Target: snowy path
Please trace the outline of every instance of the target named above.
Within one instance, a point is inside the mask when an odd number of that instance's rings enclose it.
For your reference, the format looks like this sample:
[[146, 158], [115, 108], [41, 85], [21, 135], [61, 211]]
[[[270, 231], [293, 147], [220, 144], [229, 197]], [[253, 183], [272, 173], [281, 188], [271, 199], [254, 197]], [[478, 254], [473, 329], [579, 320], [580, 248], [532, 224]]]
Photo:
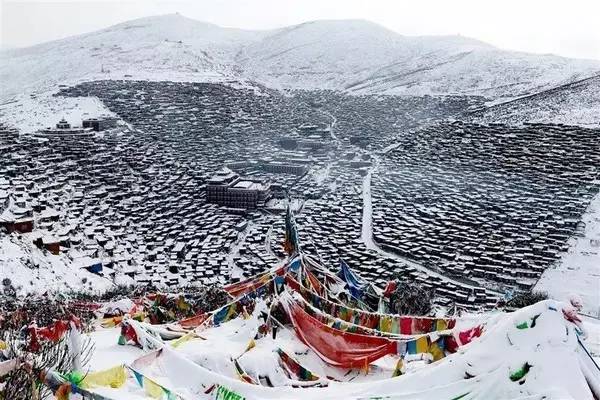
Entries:
[[372, 225], [372, 200], [371, 189], [372, 173], [378, 167], [371, 167], [363, 180], [363, 202], [362, 225], [361, 240], [369, 250], [379, 251], [380, 250], [373, 240]]
[[271, 225], [268, 230], [266, 234], [265, 241], [264, 245], [267, 253], [272, 256], [279, 260], [281, 258], [275, 254], [272, 249], [271, 244], [271, 240], [273, 229], [273, 225]]
[[239, 250], [241, 246], [250, 232], [254, 225], [253, 221], [249, 221], [247, 225], [245, 230], [239, 235], [238, 234], [238, 239], [231, 249], [227, 257], [227, 261], [230, 268], [230, 278], [241, 278], [243, 275], [243, 271], [234, 263], [233, 259], [239, 255]]
[[[400, 261], [406, 266], [410, 266], [417, 270], [422, 271], [429, 276], [433, 276], [467, 289], [473, 289], [482, 287], [479, 283], [466, 279], [454, 279], [430, 269], [418, 263], [382, 249], [375, 242], [373, 237], [372, 220], [372, 202], [371, 183], [373, 173], [378, 170], [380, 162], [380, 156], [384, 155], [398, 147], [399, 143], [394, 143], [379, 151], [370, 153], [374, 163], [363, 180], [363, 206], [362, 219], [361, 240], [365, 245], [368, 250], [373, 250], [383, 257], [395, 259]], [[332, 119], [330, 132], [331, 138], [339, 145], [340, 141], [335, 132], [335, 127], [337, 119], [334, 115], [327, 111], [320, 111]], [[487, 291], [496, 295], [501, 296], [499, 292], [486, 288]]]
[[332, 120], [330, 127], [330, 133], [331, 139], [335, 141], [337, 143], [339, 143], [339, 139], [336, 135], [334, 131], [334, 128], [337, 122], [337, 118], [334, 115], [327, 111], [320, 111], [324, 114], [330, 117]]

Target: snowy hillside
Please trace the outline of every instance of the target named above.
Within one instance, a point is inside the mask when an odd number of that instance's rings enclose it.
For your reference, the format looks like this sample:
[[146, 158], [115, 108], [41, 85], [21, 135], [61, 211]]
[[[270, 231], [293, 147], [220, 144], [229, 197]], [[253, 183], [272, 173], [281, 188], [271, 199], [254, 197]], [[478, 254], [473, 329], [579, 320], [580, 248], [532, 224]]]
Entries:
[[[547, 292], [552, 298], [566, 300], [575, 294], [581, 298], [584, 313], [600, 318], [600, 292], [599, 288], [600, 264], [600, 193], [592, 201], [582, 219], [585, 224], [585, 231], [580, 235], [571, 239], [569, 251], [563, 254], [559, 263], [545, 271], [536, 285], [536, 289]], [[600, 334], [597, 339], [600, 341]]]
[[600, 71], [600, 62], [568, 59], [549, 55], [534, 55], [499, 50], [482, 42], [458, 36], [434, 37], [413, 37], [403, 36], [370, 22], [353, 20], [312, 22], [270, 31], [248, 31], [218, 27], [174, 14], [131, 21], [95, 32], [26, 48], [3, 51], [0, 56], [0, 91], [4, 102], [17, 94], [49, 90], [59, 84], [69, 84], [80, 80], [132, 78], [162, 80], [253, 80], [276, 88], [329, 88], [364, 93], [415, 94], [480, 94], [491, 98], [520, 96], [584, 78]]
[[46, 43], [28, 48], [5, 51], [0, 56], [0, 90], [3, 100], [22, 92], [44, 91], [60, 84], [69, 84], [79, 80], [102, 79], [122, 79], [128, 75], [137, 78], [146, 78], [162, 80], [212, 80], [234, 75], [235, 66], [230, 58], [241, 45], [259, 37], [257, 33], [225, 28], [196, 21], [174, 14], [129, 21], [100, 31]]
[[84, 289], [88, 291], [102, 293], [114, 285], [109, 280], [79, 268], [65, 256], [55, 256], [36, 248], [27, 238], [14, 235], [7, 236], [3, 235], [0, 239], [0, 281], [3, 285], [0, 289], [5, 289], [11, 285], [19, 294], [39, 293], [72, 290], [80, 290]]
[[600, 75], [593, 77], [512, 101], [495, 105], [484, 110], [474, 113], [475, 120], [482, 121], [489, 121], [513, 124], [527, 122], [562, 123], [572, 125], [579, 125], [593, 127], [600, 127]]
[[19, 130], [22, 133], [33, 133], [41, 128], [53, 126], [57, 123], [57, 118], [64, 118], [70, 121], [80, 121], [85, 118], [91, 118], [103, 115], [113, 115], [98, 98], [92, 97], [81, 97], [77, 98], [57, 97], [51, 95], [51, 93], [43, 93], [38, 95], [18, 95], [14, 101], [9, 103], [0, 105], [0, 115], [2, 115], [2, 122], [9, 126]]
[[479, 41], [458, 36], [409, 37], [399, 35], [380, 26], [366, 21], [317, 21], [279, 30], [244, 49], [242, 56], [238, 58], [251, 78], [269, 85], [287, 88], [317, 88], [344, 89], [366, 93], [408, 94], [414, 95], [431, 94], [477, 94], [494, 98], [500, 96], [509, 97], [537, 91], [589, 75], [600, 68], [600, 62], [573, 60], [547, 55], [534, 55], [500, 50]]

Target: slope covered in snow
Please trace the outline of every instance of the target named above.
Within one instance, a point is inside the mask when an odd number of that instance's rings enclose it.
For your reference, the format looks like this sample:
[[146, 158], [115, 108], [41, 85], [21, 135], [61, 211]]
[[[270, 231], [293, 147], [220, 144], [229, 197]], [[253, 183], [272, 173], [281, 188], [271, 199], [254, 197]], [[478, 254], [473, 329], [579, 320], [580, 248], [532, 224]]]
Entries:
[[70, 290], [79, 291], [83, 290], [91, 292], [102, 293], [114, 285], [109, 280], [79, 268], [64, 256], [52, 255], [35, 247], [28, 238], [17, 235], [3, 235], [0, 239], [0, 280], [4, 289], [11, 286], [22, 296], [30, 293], [59, 292], [65, 292]]
[[600, 127], [600, 75], [599, 75], [508, 102], [497, 104], [486, 109], [474, 113], [474, 120], [481, 121], [515, 124], [526, 122], [561, 123], [571, 125], [577, 125], [593, 127]]
[[103, 115], [114, 115], [105, 106], [100, 99], [93, 97], [81, 97], [77, 98], [61, 97], [52, 96], [51, 93], [43, 93], [35, 95], [21, 95], [17, 96], [14, 102], [0, 105], [0, 113], [2, 116], [2, 122], [8, 126], [18, 129], [22, 133], [33, 133], [41, 128], [54, 126], [59, 119], [63, 118], [69, 121], [77, 121], [77, 125], [81, 123], [82, 119], [97, 117]]
[[132, 20], [99, 31], [50, 42], [27, 48], [10, 50], [0, 53], [0, 92], [5, 99], [22, 92], [26, 93], [50, 89], [60, 84], [70, 84], [80, 80], [103, 79], [121, 79], [129, 77], [168, 80], [212, 80], [234, 75], [235, 66], [232, 62], [232, 56], [241, 45], [257, 38], [260, 33], [223, 28], [189, 19], [176, 14]]
[[483, 95], [491, 98], [520, 96], [588, 77], [600, 70], [600, 62], [568, 59], [550, 55], [535, 55], [500, 50], [482, 42], [458, 36], [431, 37], [415, 37], [403, 36], [370, 22], [358, 20], [316, 21], [269, 31], [248, 31], [218, 27], [173, 14], [130, 21], [99, 31], [25, 48], [5, 51], [0, 54], [0, 92], [4, 101], [17, 94], [50, 89], [59, 84], [70, 84], [81, 80], [130, 78], [164, 80], [252, 80], [271, 87], [296, 89], [324, 88], [366, 93], [411, 94], [464, 94]]
[[416, 37], [402, 36], [373, 23], [365, 21], [316, 21], [282, 29], [245, 48], [238, 59], [251, 78], [269, 85], [287, 88], [316, 88], [343, 89], [365, 93], [407, 94], [413, 95], [432, 94], [476, 94], [494, 98], [500, 96], [510, 97], [535, 91], [589, 75], [600, 68], [600, 62], [572, 60], [550, 55], [540, 55], [503, 51], [479, 41], [458, 36]]
[[[571, 296], [575, 295], [581, 298], [584, 313], [600, 318], [600, 193], [592, 201], [582, 219], [586, 230], [580, 235], [571, 239], [569, 251], [563, 254], [560, 261], [552, 268], [548, 268], [542, 275], [536, 286], [536, 290], [546, 291], [553, 298], [566, 301]], [[600, 335], [596, 338], [600, 341]]]

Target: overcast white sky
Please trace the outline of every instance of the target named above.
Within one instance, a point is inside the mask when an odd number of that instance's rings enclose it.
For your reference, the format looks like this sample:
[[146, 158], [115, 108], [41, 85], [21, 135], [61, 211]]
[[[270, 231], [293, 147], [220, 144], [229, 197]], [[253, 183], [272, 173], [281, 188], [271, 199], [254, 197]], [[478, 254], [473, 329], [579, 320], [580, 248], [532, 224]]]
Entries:
[[600, 0], [171, 0], [135, 0], [103, 1], [93, 0], [47, 1], [0, 0], [1, 35], [0, 42], [1, 47], [21, 47], [103, 28], [127, 20], [145, 16], [178, 12], [188, 17], [225, 26], [252, 29], [267, 29], [319, 19], [336, 19], [359, 18], [370, 20], [404, 35], [460, 34], [482, 40], [502, 48], [541, 53], [551, 53], [572, 57], [600, 59]]

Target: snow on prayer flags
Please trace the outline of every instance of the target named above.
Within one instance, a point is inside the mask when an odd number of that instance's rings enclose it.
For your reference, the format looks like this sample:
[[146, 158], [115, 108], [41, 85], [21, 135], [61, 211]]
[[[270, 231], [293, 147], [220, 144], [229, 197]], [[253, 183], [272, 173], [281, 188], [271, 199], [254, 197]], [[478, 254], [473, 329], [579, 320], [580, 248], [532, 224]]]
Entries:
[[292, 271], [296, 272], [299, 271], [301, 264], [301, 258], [302, 257], [298, 256], [293, 259], [293, 260], [289, 262], [288, 267], [289, 270]]
[[449, 329], [449, 321], [444, 319], [437, 319], [436, 318], [435, 323], [436, 324], [434, 330], [437, 331], [441, 331]]
[[400, 357], [397, 363], [393, 373], [392, 376], [393, 377], [401, 376], [405, 371], [404, 361], [403, 357]]
[[459, 340], [459, 345], [464, 345], [469, 343], [474, 339], [480, 336], [483, 330], [482, 326], [479, 325], [464, 331], [459, 332], [458, 336]]
[[143, 387], [143, 378], [145, 377], [138, 372], [132, 369], [131, 369], [137, 382], [140, 387]]
[[146, 394], [155, 399], [161, 399], [163, 395], [163, 391], [162, 387], [151, 380], [145, 377], [143, 379], [143, 387], [145, 391]]
[[287, 285], [296, 292], [300, 294], [307, 302], [325, 313], [342, 320], [363, 327], [377, 330], [384, 333], [389, 333], [407, 335], [416, 335], [445, 330], [454, 328], [455, 320], [448, 318], [435, 318], [404, 316], [376, 313], [352, 308], [333, 302], [322, 297], [313, 291], [303, 286], [288, 274], [285, 277]]
[[57, 320], [47, 327], [39, 328], [34, 324], [30, 325], [28, 328], [28, 333], [30, 337], [30, 350], [34, 352], [38, 351], [40, 347], [39, 339], [45, 339], [49, 341], [56, 342], [63, 338], [66, 333], [71, 329], [71, 322], [73, 322], [73, 326], [79, 329], [81, 328], [81, 321], [76, 317], [72, 316], [70, 320]]
[[175, 339], [184, 335], [180, 333], [170, 332], [161, 329], [149, 324], [139, 322], [130, 318], [128, 319], [124, 319], [121, 324], [121, 334], [119, 338], [119, 344], [133, 344], [145, 350], [153, 350], [164, 346], [163, 335], [165, 340]]
[[102, 319], [101, 326], [104, 328], [110, 328], [114, 327], [118, 325], [122, 322], [123, 318], [123, 316], [116, 316], [114, 317], [110, 317]]
[[[428, 353], [432, 355], [433, 361], [437, 361], [445, 357], [446, 341], [447, 337], [442, 336], [434, 340], [429, 336], [420, 336], [422, 337], [406, 341], [406, 347], [405, 354], [410, 354], [412, 355]], [[400, 350], [398, 354], [403, 354]]]
[[179, 326], [186, 329], [191, 329], [195, 328], [199, 326], [208, 318], [208, 314], [202, 313], [200, 313], [192, 317], [181, 320], [178, 323]]
[[430, 345], [429, 346], [428, 352], [433, 356], [433, 360], [434, 362], [439, 360], [445, 357], [444, 348], [445, 341], [442, 337], [436, 341], [432, 341]]
[[223, 307], [213, 315], [212, 321], [215, 326], [217, 326], [223, 323], [228, 321], [237, 315], [237, 309], [238, 303], [234, 302]]
[[316, 381], [320, 379], [319, 377], [301, 365], [280, 348], [276, 350], [279, 357], [281, 363], [283, 367], [288, 373], [296, 376], [298, 380], [303, 381]]
[[256, 346], [256, 343], [254, 339], [250, 339], [250, 341], [244, 352], [245, 353], [252, 349]]
[[452, 336], [447, 337], [445, 343], [447, 352], [454, 353], [459, 348], [457, 347], [463, 346], [469, 343], [476, 338], [480, 336], [483, 332], [483, 325], [479, 325], [472, 328], [456, 333]]
[[253, 299], [273, 293], [273, 279], [269, 276], [267, 276], [266, 282], [257, 287], [254, 287], [251, 291], [244, 293], [244, 295], [231, 303], [224, 306], [213, 313], [210, 318], [213, 325], [217, 326], [234, 318], [241, 312], [243, 311], [245, 305], [246, 305]]
[[415, 340], [411, 340], [407, 342], [407, 353], [410, 354], [417, 354], [429, 352], [428, 351], [429, 346], [428, 341], [428, 337], [424, 336]]
[[305, 270], [305, 274], [307, 286], [315, 290], [319, 295], [323, 295], [323, 288], [321, 284], [313, 273], [306, 269]]
[[164, 399], [169, 400], [176, 400], [180, 397], [177, 396], [170, 390], [166, 388], [132, 368], [128, 367], [132, 372], [139, 386], [144, 389], [144, 392], [149, 396], [154, 399], [160, 400]]
[[275, 276], [274, 280], [275, 290], [275, 294], [277, 294], [281, 293], [284, 289], [285, 284], [285, 280], [284, 276]]
[[[388, 340], [394, 340], [397, 346], [396, 353], [401, 355], [408, 354], [416, 355], [430, 353], [434, 361], [445, 358], [446, 340], [454, 341], [453, 336], [439, 336], [436, 334], [423, 334], [417, 337], [400, 339], [391, 337]], [[351, 324], [332, 317], [311, 306], [308, 302], [303, 302], [302, 297], [289, 301], [300, 308], [311, 317], [315, 319], [324, 326], [331, 328], [338, 331], [350, 334], [357, 334], [369, 337], [382, 337], [380, 332], [360, 326]], [[457, 349], [455, 345], [454, 351]]]
[[197, 335], [192, 331], [175, 340], [170, 343], [173, 348], [176, 348], [194, 338], [198, 338], [199, 336]]
[[240, 380], [247, 383], [253, 384], [257, 384], [252, 377], [247, 374], [239, 363], [238, 359], [233, 359], [236, 372]]
[[64, 376], [56, 371], [50, 369], [46, 370], [40, 371], [39, 376], [39, 381], [51, 390], [57, 400], [69, 400], [71, 394], [78, 394], [87, 399], [102, 400], [111, 400], [106, 397], [92, 392], [80, 385], [83, 379], [80, 373], [74, 372]]
[[395, 320], [399, 320], [400, 329], [399, 330], [401, 334], [406, 334], [408, 335], [413, 334], [413, 323], [412, 325], [413, 319], [410, 317], [401, 317]]
[[346, 283], [346, 287], [353, 298], [361, 300], [367, 288], [368, 284], [364, 282], [364, 281], [351, 270], [344, 260], [340, 259], [340, 270], [337, 275], [340, 278]]
[[285, 266], [281, 266], [274, 270], [254, 276], [241, 282], [238, 282], [224, 287], [224, 289], [231, 297], [236, 298], [250, 293], [257, 290], [262, 287], [266, 285], [275, 277], [284, 275], [285, 271]]

